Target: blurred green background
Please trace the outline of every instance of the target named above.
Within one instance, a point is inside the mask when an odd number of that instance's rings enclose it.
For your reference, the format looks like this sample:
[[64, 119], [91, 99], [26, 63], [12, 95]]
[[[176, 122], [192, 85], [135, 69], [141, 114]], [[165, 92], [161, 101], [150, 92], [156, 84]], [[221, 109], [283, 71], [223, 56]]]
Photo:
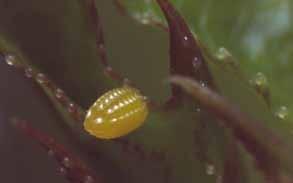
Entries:
[[[291, 112], [293, 105], [291, 97], [292, 90], [293, 62], [291, 61], [293, 53], [292, 44], [293, 37], [292, 32], [293, 14], [292, 16], [293, 0], [224, 0], [220, 1], [214, 0], [170, 0], [182, 14], [183, 14], [192, 30], [197, 34], [200, 40], [208, 46], [211, 51], [215, 53], [220, 47], [224, 47], [228, 49], [241, 65], [241, 69], [245, 71], [249, 78], [254, 78], [258, 72], [263, 73], [267, 78], [271, 92], [274, 110], [278, 110], [279, 106], [286, 106]], [[125, 2], [132, 15], [143, 22], [149, 17], [159, 20], [164, 20], [157, 5], [152, 1], [141, 1], [123, 0], [120, 2]]]

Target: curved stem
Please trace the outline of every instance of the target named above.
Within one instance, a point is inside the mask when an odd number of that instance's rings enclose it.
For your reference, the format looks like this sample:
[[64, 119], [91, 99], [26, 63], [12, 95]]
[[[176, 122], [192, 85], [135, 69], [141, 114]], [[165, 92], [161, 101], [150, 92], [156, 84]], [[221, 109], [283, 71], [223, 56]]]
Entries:
[[210, 112], [222, 120], [215, 120], [220, 122], [227, 127], [232, 129], [234, 135], [242, 144], [250, 154], [254, 157], [257, 167], [262, 170], [267, 179], [275, 183], [280, 182], [281, 178], [280, 167], [280, 163], [289, 163], [293, 161], [288, 160], [289, 154], [288, 150], [287, 145], [283, 143], [279, 136], [274, 133], [269, 129], [263, 126], [263, 122], [253, 119], [244, 113], [236, 106], [230, 103], [223, 97], [206, 87], [204, 87], [198, 82], [187, 77], [178, 76], [174, 76], [170, 78], [170, 82], [179, 86], [185, 91], [198, 101], [204, 107]]
[[101, 178], [96, 176], [94, 172], [90, 169], [88, 167], [83, 161], [71, 154], [72, 153], [60, 144], [53, 138], [46, 134], [36, 129], [29, 125], [26, 121], [15, 119], [12, 120], [15, 125], [22, 133], [36, 141], [48, 152], [48, 155], [52, 156], [58, 163], [59, 167], [58, 170], [62, 175], [66, 177], [68, 181], [72, 183], [81, 182], [99, 183], [104, 182]]

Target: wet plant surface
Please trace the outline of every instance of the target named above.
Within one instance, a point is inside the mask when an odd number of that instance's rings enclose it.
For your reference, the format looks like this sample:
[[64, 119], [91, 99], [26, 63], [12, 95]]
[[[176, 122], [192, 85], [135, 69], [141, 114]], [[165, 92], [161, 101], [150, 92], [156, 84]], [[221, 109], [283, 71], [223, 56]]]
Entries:
[[[151, 11], [133, 15], [140, 3], [133, 6], [127, 1], [92, 0], [82, 1], [32, 1], [27, 2], [9, 1], [1, 1], [0, 52], [2, 84], [1, 109], [2, 113], [1, 120], [1, 145], [4, 151], [1, 178], [7, 182], [71, 182], [75, 183], [110, 182], [229, 182], [292, 182], [293, 161], [290, 155], [293, 149], [291, 144], [292, 132], [288, 108], [284, 105], [274, 112], [276, 96], [271, 88], [265, 74], [258, 72], [255, 77], [247, 78], [240, 68], [246, 65], [237, 61], [227, 49], [222, 48], [215, 52], [213, 41], [222, 44], [221, 39], [213, 40], [209, 37], [208, 31], [191, 32], [189, 27], [194, 28], [194, 24], [189, 24], [192, 17], [186, 15], [187, 23], [173, 5], [168, 0], [159, 0], [151, 2], [140, 2]], [[113, 88], [121, 87], [124, 83], [138, 89], [147, 97], [150, 113], [143, 126], [123, 137], [111, 140], [98, 139], [88, 134], [82, 127], [86, 111], [99, 96]], [[218, 27], [214, 27], [211, 37], [217, 34], [222, 37]], [[228, 47], [237, 47], [236, 43], [227, 41]], [[173, 2], [180, 10], [179, 1]], [[17, 177], [12, 174], [16, 172], [20, 172]], [[210, 7], [203, 3], [202, 7]]]

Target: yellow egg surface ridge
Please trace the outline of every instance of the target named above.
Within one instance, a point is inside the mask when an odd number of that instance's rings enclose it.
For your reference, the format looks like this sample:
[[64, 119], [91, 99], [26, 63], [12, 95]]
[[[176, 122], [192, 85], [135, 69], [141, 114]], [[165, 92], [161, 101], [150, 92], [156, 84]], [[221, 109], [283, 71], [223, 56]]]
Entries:
[[144, 98], [137, 89], [127, 86], [121, 88], [117, 88], [109, 91], [103, 95], [90, 107], [88, 111], [84, 122], [84, 126], [85, 130], [95, 137], [103, 139], [111, 139], [120, 137], [125, 135], [131, 132], [142, 125], [146, 118], [148, 114], [148, 109], [147, 104]]

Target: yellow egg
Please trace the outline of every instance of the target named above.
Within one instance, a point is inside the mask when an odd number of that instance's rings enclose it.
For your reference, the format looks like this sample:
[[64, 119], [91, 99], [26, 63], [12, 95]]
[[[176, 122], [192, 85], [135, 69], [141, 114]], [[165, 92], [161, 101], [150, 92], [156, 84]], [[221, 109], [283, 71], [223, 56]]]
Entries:
[[84, 126], [85, 130], [95, 137], [103, 139], [111, 139], [120, 137], [129, 133], [141, 126], [145, 120], [148, 114], [148, 109], [147, 104], [144, 98], [137, 89], [132, 88], [128, 86], [123, 86], [125, 87], [114, 89], [109, 91], [103, 95], [92, 105], [88, 111], [84, 122]]

